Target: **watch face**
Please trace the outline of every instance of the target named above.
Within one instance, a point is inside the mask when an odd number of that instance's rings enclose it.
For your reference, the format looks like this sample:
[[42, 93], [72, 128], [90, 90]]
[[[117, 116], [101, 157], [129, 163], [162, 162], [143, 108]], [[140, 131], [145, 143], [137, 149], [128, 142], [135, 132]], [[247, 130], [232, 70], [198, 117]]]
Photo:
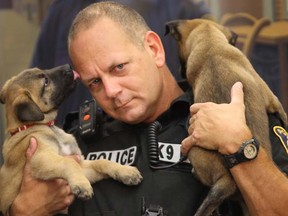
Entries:
[[250, 143], [246, 145], [243, 152], [245, 157], [248, 159], [254, 159], [257, 155], [257, 150], [256, 146]]

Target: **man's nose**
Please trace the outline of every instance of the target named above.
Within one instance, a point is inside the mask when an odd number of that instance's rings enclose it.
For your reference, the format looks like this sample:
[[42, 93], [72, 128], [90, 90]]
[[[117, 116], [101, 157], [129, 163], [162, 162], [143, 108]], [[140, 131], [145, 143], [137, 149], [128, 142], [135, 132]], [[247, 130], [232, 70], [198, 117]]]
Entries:
[[121, 93], [121, 87], [117, 79], [118, 78], [112, 78], [104, 80], [104, 84], [105, 92], [107, 96], [107, 97], [111, 98], [115, 98], [118, 94], [120, 91]]

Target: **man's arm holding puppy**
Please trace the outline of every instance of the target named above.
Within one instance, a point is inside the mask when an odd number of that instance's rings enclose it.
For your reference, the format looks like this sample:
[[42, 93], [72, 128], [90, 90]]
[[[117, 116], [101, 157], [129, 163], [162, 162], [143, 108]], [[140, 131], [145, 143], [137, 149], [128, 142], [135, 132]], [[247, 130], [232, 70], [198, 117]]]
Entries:
[[30, 172], [30, 160], [36, 150], [37, 146], [37, 142], [35, 138], [31, 138], [30, 145], [26, 152], [26, 156], [27, 160], [25, 165], [21, 188], [19, 193], [15, 199], [10, 209], [10, 216], [47, 216], [53, 215], [62, 211], [66, 209], [74, 200], [74, 196], [71, 192], [71, 190], [66, 181], [62, 179], [58, 179], [46, 181], [39, 180], [34, 178], [33, 177]]
[[[243, 88], [242, 83], [237, 83], [232, 87], [231, 94], [231, 104], [201, 103], [192, 105], [190, 109], [191, 113], [189, 132], [190, 136], [182, 141], [182, 153], [187, 154], [189, 149], [193, 146], [200, 146], [208, 149], [217, 150], [222, 154], [232, 154], [237, 152], [243, 142], [252, 138], [251, 132], [246, 124]], [[254, 160], [247, 162], [240, 163], [232, 168], [230, 170], [241, 192], [252, 215], [287, 215], [288, 191], [288, 180], [284, 174], [279, 170], [261, 146], [258, 155]]]

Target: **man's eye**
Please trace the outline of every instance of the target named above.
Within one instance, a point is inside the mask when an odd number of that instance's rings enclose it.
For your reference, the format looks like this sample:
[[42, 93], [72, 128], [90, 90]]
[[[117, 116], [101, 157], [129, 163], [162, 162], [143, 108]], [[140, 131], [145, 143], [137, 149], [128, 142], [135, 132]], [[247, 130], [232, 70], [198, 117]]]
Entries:
[[95, 85], [99, 84], [101, 80], [100, 79], [96, 79], [94, 80], [93, 80], [91, 84]]
[[89, 89], [94, 91], [95, 90], [99, 89], [101, 85], [101, 79], [95, 79], [89, 83], [88, 87]]
[[116, 69], [121, 70], [124, 68], [124, 64], [120, 64], [116, 66]]

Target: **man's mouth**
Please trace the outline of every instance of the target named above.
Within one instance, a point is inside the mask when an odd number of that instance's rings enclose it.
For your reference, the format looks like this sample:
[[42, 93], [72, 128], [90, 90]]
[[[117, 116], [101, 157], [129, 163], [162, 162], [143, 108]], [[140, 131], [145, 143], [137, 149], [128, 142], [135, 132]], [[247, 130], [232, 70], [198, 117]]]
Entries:
[[116, 102], [115, 106], [116, 104], [115, 109], [116, 110], [120, 110], [126, 108], [128, 105], [132, 100], [129, 100], [129, 101], [122, 103], [119, 105], [118, 106]]

